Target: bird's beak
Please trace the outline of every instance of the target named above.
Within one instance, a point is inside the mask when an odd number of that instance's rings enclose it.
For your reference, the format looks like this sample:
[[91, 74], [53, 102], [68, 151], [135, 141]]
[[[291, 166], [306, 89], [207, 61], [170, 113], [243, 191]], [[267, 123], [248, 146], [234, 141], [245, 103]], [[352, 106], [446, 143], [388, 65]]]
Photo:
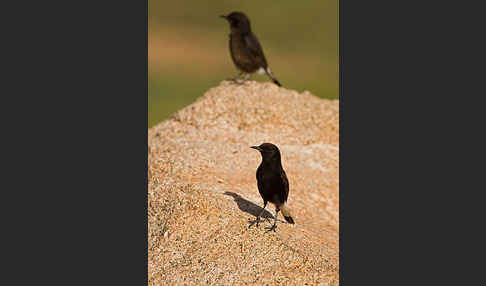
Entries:
[[262, 149], [258, 146], [252, 146], [249, 148], [257, 149], [255, 150], [261, 151]]
[[219, 17], [226, 19], [227, 19], [227, 16], [226, 15], [222, 15]]

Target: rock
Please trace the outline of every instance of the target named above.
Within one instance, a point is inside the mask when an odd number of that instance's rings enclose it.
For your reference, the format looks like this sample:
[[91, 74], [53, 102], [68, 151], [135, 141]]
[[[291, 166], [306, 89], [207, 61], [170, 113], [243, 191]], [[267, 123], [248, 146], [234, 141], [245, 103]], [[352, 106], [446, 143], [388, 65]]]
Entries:
[[[250, 81], [240, 85], [224, 81], [218, 86], [211, 89], [194, 103], [177, 112], [169, 119], [148, 130], [149, 145], [148, 164], [149, 195], [148, 199], [149, 243], [148, 263], [149, 269], [149, 285], [172, 285], [177, 281], [189, 285], [199, 285], [207, 282], [212, 285], [333, 285], [338, 285], [339, 271], [339, 211], [339, 133], [339, 109], [337, 100], [320, 99], [307, 92], [302, 93], [278, 87], [270, 82], [262, 83]], [[277, 232], [265, 233], [264, 226], [270, 226], [270, 221], [248, 228], [248, 219], [253, 220], [263, 204], [256, 185], [255, 171], [261, 160], [260, 154], [248, 146], [269, 142], [276, 144], [282, 152], [282, 164], [286, 171], [290, 185], [288, 204], [293, 214], [295, 225], [285, 223], [280, 213]], [[161, 226], [165, 226], [173, 239], [168, 240], [161, 237]], [[269, 218], [276, 212], [270, 203], [264, 216]]]

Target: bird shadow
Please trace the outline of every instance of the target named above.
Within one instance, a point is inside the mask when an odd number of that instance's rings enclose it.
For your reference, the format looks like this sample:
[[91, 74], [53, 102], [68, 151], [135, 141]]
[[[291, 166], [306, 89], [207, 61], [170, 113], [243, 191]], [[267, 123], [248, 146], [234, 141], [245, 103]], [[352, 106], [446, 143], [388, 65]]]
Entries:
[[[259, 206], [245, 199], [239, 195], [233, 192], [228, 192], [228, 191], [223, 194], [229, 196], [231, 196], [237, 204], [239, 209], [244, 212], [248, 213], [256, 217], [262, 211], [262, 207]], [[262, 218], [266, 218], [273, 219], [274, 217], [270, 212], [265, 209], [262, 215], [261, 216]]]

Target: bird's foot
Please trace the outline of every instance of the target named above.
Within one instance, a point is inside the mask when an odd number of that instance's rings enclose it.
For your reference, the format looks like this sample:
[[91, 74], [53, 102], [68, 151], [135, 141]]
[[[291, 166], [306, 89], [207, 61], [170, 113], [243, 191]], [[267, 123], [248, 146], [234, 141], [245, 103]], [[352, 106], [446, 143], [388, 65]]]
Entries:
[[248, 227], [249, 228], [255, 224], [255, 222], [257, 227], [259, 226], [259, 222], [261, 222], [263, 221], [259, 219], [261, 218], [256, 218], [255, 220], [251, 220], [250, 217], [248, 220], [250, 223]]
[[229, 78], [225, 79], [225, 80], [233, 82], [237, 84], [243, 84], [246, 80], [247, 79], [237, 78]]
[[276, 231], [277, 225], [275, 224], [277, 223], [273, 224], [271, 227], [267, 227], [264, 229], [268, 230], [265, 232], [269, 232], [273, 230], [275, 233]]

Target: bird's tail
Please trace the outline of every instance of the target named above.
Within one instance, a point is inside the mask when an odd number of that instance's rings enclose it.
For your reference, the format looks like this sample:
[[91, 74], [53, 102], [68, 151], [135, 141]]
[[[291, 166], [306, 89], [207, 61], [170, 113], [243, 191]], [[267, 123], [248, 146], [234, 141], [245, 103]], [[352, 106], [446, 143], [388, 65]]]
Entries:
[[279, 207], [285, 219], [288, 223], [293, 224], [295, 223], [292, 217], [289, 209], [286, 204], [283, 204], [283, 205]]
[[279, 86], [282, 86], [279, 82], [274, 76], [271, 71], [269, 67], [268, 66], [265, 70], [266, 74], [270, 77], [275, 84]]

